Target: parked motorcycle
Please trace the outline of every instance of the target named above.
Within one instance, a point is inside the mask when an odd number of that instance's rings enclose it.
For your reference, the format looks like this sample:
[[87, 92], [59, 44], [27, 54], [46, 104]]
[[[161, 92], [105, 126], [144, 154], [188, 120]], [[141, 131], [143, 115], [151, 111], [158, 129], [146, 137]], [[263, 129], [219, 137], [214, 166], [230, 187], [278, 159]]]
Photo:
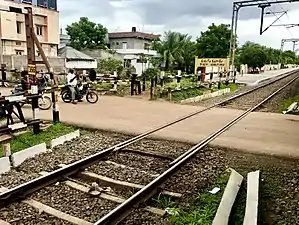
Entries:
[[[76, 93], [76, 100], [82, 100], [84, 97], [85, 96], [88, 103], [95, 104], [98, 100], [98, 94], [94, 91], [90, 89], [90, 84], [87, 84], [81, 85], [79, 83], [78, 88], [79, 93]], [[70, 103], [71, 101], [71, 92], [69, 87], [67, 86], [61, 89], [61, 91], [60, 96], [61, 94], [62, 100], [66, 103]]]
[[[52, 104], [50, 97], [44, 95], [44, 91], [45, 87], [47, 87], [49, 79], [45, 76], [40, 77], [42, 78], [38, 78], [38, 90], [41, 95], [41, 96], [38, 100], [38, 107], [42, 110], [47, 110], [51, 108]], [[16, 96], [25, 94], [25, 92], [22, 87], [22, 85], [18, 84], [20, 85], [15, 85], [14, 89], [12, 90], [11, 91], [12, 95]], [[32, 100], [31, 99], [27, 99], [23, 101], [20, 101], [20, 106], [22, 107], [26, 104], [32, 104]]]

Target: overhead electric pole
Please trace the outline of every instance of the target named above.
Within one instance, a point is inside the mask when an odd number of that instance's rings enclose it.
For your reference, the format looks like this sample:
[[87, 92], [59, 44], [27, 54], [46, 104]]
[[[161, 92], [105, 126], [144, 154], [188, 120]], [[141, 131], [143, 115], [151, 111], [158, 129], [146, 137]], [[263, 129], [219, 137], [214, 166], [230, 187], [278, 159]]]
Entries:
[[287, 24], [275, 25], [273, 24], [281, 18], [286, 12], [280, 12], [283, 14], [275, 20], [272, 24], [265, 29], [263, 29], [263, 18], [265, 14], [270, 14], [264, 12], [264, 9], [273, 5], [283, 3], [290, 3], [299, 2], [299, 0], [246, 0], [244, 1], [239, 1], [233, 2], [233, 10], [232, 14], [231, 31], [230, 48], [229, 55], [230, 63], [230, 67], [234, 72], [235, 68], [234, 66], [235, 60], [236, 43], [237, 31], [237, 26], [239, 11], [241, 8], [250, 7], [259, 7], [262, 9], [260, 35], [272, 26], [286, 26], [290, 27], [299, 26], [299, 24]]

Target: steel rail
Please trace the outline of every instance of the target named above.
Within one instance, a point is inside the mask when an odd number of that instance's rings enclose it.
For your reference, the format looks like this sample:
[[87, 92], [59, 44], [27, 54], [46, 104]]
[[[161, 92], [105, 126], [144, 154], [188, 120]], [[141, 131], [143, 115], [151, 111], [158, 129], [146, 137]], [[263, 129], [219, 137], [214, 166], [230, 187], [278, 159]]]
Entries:
[[215, 104], [211, 106], [197, 111], [177, 119], [173, 121], [144, 133], [125, 141], [110, 147], [102, 151], [90, 156], [70, 164], [65, 167], [56, 170], [51, 172], [46, 175], [42, 176], [20, 185], [10, 189], [4, 192], [0, 193], [0, 208], [8, 204], [9, 202], [19, 198], [24, 198], [28, 195], [44, 187], [54, 183], [68, 176], [72, 175], [89, 166], [96, 163], [109, 154], [114, 151], [122, 149], [150, 135], [151, 134], [182, 121], [198, 114], [206, 111], [247, 94], [266, 86], [278, 81], [298, 72], [298, 70], [288, 72], [283, 75], [278, 79], [271, 81], [240, 94], [231, 97], [227, 99]]
[[176, 160], [174, 164], [162, 174], [132, 196], [113, 210], [111, 211], [93, 225], [113, 225], [117, 224], [130, 214], [136, 205], [146, 201], [155, 194], [157, 193], [159, 188], [164, 184], [166, 180], [182, 167], [184, 165], [196, 154], [208, 144], [213, 140], [222, 134], [234, 125], [266, 102], [286, 87], [292, 83], [299, 78], [298, 76], [297, 76], [277, 90], [270, 95], [262, 101], [254, 106], [250, 108], [235, 118], [223, 127], [216, 132], [211, 135], [197, 144]]

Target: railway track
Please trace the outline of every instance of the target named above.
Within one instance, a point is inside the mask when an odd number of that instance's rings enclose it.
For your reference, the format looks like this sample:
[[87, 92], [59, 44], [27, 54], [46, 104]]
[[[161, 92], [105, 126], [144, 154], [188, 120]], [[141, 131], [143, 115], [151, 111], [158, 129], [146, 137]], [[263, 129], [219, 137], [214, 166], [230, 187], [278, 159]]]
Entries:
[[[32, 224], [31, 218], [34, 213], [32, 208], [38, 209], [37, 213], [42, 214], [41, 221], [34, 221], [35, 224], [118, 224], [128, 216], [136, 206], [140, 206], [139, 210], [159, 216], [165, 215], [165, 210], [141, 204], [145, 202], [157, 193], [179, 199], [183, 193], [169, 191], [166, 186], [161, 190], [166, 181], [178, 171], [204, 147], [232, 126], [262, 105], [298, 78], [297, 71], [285, 75], [276, 80], [232, 97], [221, 102], [183, 117], [177, 120], [115, 145], [100, 152], [68, 165], [60, 165], [61, 168], [52, 172], [41, 172], [40, 177], [28, 182], [9, 189], [2, 187], [0, 197], [0, 207], [7, 207], [0, 214], [4, 225], [4, 220], [12, 224]], [[246, 105], [245, 111], [221, 128], [175, 159], [168, 156], [155, 153], [147, 153], [134, 150], [124, 151], [123, 149], [147, 137], [151, 134], [174, 124], [217, 106], [230, 105], [235, 101], [264, 88], [272, 89], [250, 103]], [[44, 213], [51, 215], [46, 217]]]

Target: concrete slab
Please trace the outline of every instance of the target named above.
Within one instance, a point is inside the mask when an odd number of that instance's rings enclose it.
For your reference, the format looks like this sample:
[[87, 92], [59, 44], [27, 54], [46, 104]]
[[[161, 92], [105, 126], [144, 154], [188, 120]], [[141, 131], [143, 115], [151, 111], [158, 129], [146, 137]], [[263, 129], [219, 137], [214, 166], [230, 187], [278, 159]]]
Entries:
[[6, 173], [6, 172], [10, 171], [11, 164], [9, 158], [10, 157], [1, 157], [0, 160], [0, 174]]
[[292, 68], [288, 69], [283, 69], [279, 70], [267, 71], [263, 73], [259, 74], [244, 74], [243, 76], [239, 75], [236, 78], [236, 82], [240, 84], [245, 84], [250, 86], [254, 86], [260, 84], [260, 83], [270, 79], [272, 79], [282, 75], [283, 74], [294, 70], [298, 70], [298, 68]]
[[50, 144], [51, 145], [51, 149], [59, 145], [61, 145], [65, 143], [66, 141], [70, 141], [80, 136], [80, 131], [78, 130], [75, 131], [70, 133], [57, 138], [52, 140]]
[[17, 167], [18, 166], [26, 160], [26, 159], [31, 158], [38, 154], [40, 154], [46, 152], [47, 152], [46, 143], [41, 143], [43, 144], [36, 145], [32, 147], [26, 149], [12, 154], [12, 158], [13, 166]]
[[80, 131], [78, 130], [75, 131], [65, 135], [65, 141], [70, 141], [80, 136]]
[[65, 139], [65, 135], [62, 136], [54, 139], [53, 139], [50, 144], [51, 149], [59, 145], [62, 145], [66, 140]]

